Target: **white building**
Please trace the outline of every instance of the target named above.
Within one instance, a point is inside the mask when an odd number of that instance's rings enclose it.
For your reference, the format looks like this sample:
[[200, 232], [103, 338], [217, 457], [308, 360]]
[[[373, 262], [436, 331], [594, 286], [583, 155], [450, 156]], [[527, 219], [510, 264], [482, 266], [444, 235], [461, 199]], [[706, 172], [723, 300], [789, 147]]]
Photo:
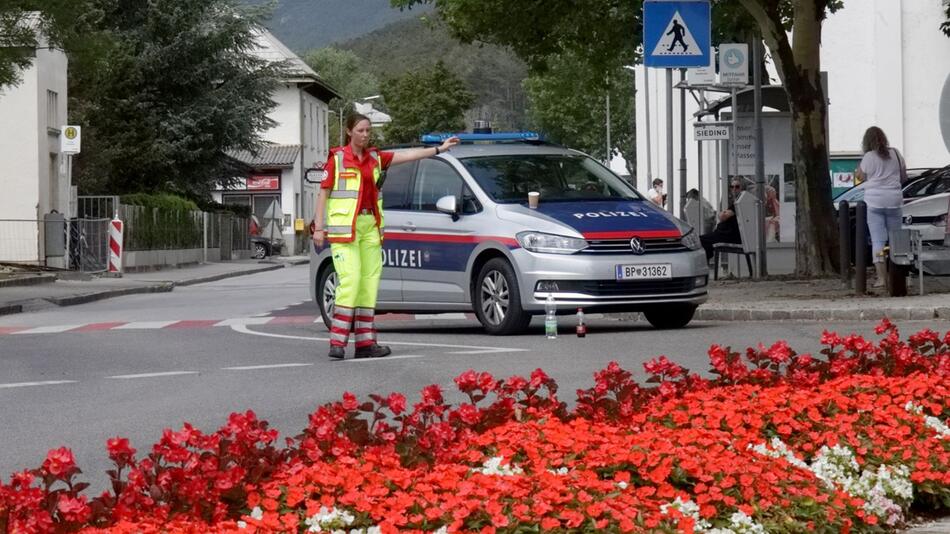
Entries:
[[230, 189], [218, 191], [213, 194], [214, 200], [227, 204], [249, 205], [264, 227], [276, 227], [284, 241], [284, 254], [294, 254], [306, 250], [305, 227], [313, 217], [317, 185], [305, 181], [305, 171], [326, 160], [329, 152], [328, 131], [328, 102], [339, 95], [311, 68], [270, 33], [265, 30], [260, 34], [258, 55], [272, 61], [289, 61], [291, 76], [281, 82], [273, 97], [277, 105], [268, 115], [278, 124], [261, 135], [269, 145], [254, 155], [243, 150], [229, 154], [252, 168], [251, 176]]
[[[827, 18], [822, 29], [822, 69], [828, 77], [829, 121], [829, 146], [833, 167], [852, 170], [860, 153], [861, 138], [867, 126], [878, 125], [886, 132], [892, 145], [902, 150], [910, 168], [950, 165], [950, 39], [938, 29], [945, 16], [943, 0], [865, 0], [845, 3], [845, 7]], [[674, 205], [678, 214], [680, 121], [679, 90], [673, 90], [673, 120], [674, 156], [672, 172], [668, 170], [666, 160], [665, 72], [661, 69], [648, 69], [638, 66], [636, 99], [638, 143], [637, 152], [637, 188], [645, 191], [649, 179], [674, 177]], [[697, 147], [692, 135], [693, 114], [698, 108], [692, 97], [686, 97], [687, 135], [687, 189], [697, 187]], [[715, 204], [719, 190], [715, 177], [720, 176], [721, 158], [703, 157], [703, 194]], [[786, 217], [794, 213], [793, 192], [785, 196], [783, 171], [778, 167], [782, 204], [782, 232], [785, 237], [793, 237]], [[770, 124], [765, 122], [766, 158], [781, 159], [783, 155], [770, 154], [769, 136], [777, 141], [788, 134], [769, 130]], [[646, 106], [644, 70], [648, 71], [650, 106]], [[707, 157], [716, 143], [705, 142]], [[773, 71], [769, 77], [775, 83], [781, 83]], [[725, 114], [731, 111], [727, 102], [722, 109]], [[680, 81], [676, 71], [673, 83]], [[647, 137], [651, 142], [648, 156]], [[649, 112], [650, 129], [646, 125]]]
[[51, 258], [48, 263], [45, 252], [44, 226], [38, 223], [53, 210], [67, 215], [69, 204], [69, 187], [64, 158], [60, 154], [60, 131], [67, 119], [67, 56], [62, 50], [50, 48], [43, 37], [39, 36], [32, 65], [21, 72], [22, 81], [18, 85], [0, 88], [0, 184], [3, 192], [0, 199], [0, 261], [47, 263], [51, 266], [64, 267], [63, 257]]

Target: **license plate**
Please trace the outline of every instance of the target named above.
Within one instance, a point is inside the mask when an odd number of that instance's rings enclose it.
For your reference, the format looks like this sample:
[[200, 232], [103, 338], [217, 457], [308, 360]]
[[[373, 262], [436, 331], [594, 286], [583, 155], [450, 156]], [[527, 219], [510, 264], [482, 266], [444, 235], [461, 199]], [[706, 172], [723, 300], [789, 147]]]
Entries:
[[620, 281], [627, 280], [666, 279], [672, 279], [672, 268], [670, 263], [663, 264], [649, 264], [627, 265], [616, 265], [616, 279]]

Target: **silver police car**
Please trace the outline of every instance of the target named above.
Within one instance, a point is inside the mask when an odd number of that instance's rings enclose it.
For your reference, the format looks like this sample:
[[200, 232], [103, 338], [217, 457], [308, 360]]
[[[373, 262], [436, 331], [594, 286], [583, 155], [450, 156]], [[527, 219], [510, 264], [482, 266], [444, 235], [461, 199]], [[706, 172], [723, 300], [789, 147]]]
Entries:
[[[473, 312], [489, 334], [506, 335], [524, 331], [534, 315], [543, 314], [546, 297], [553, 295], [560, 313], [575, 313], [580, 306], [587, 312], [641, 312], [655, 328], [678, 328], [689, 324], [697, 307], [707, 299], [708, 268], [697, 232], [648, 200], [597, 161], [580, 152], [534, 141], [531, 135], [516, 136], [515, 142], [503, 142], [502, 134], [469, 134], [449, 153], [389, 168], [382, 190], [386, 224], [383, 248], [383, 273], [378, 295], [377, 313]], [[311, 295], [318, 304], [325, 324], [330, 324], [336, 281], [329, 246], [311, 249]], [[536, 209], [529, 206], [529, 192], [540, 193]]]

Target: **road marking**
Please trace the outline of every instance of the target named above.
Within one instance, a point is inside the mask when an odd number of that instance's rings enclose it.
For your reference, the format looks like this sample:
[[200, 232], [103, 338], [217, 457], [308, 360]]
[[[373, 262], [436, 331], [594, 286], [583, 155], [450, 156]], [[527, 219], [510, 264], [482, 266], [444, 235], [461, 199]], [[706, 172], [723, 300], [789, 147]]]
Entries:
[[0, 389], [23, 387], [55, 385], [77, 383], [77, 381], [67, 380], [63, 380], [61, 381], [48, 381], [30, 382], [14, 383], [0, 384]]
[[179, 321], [141, 321], [137, 322], [131, 322], [113, 329], [114, 330], [137, 329], [161, 329], [178, 322]]
[[61, 325], [57, 326], [49, 326], [35, 327], [25, 330], [14, 332], [11, 335], [32, 334], [61, 333], [78, 328], [84, 325]]
[[183, 375], [200, 374], [196, 371], [172, 371], [168, 372], [145, 373], [141, 374], [119, 375], [105, 377], [111, 379], [127, 379], [146, 378], [159, 377]]
[[215, 327], [239, 325], [255, 325], [266, 324], [272, 319], [269, 317], [247, 317], [245, 318], [236, 318], [223, 320], [218, 322], [214, 325]]
[[377, 358], [362, 358], [357, 359], [355, 358], [343, 360], [349, 363], [364, 363], [385, 361], [398, 359], [421, 358], [425, 356], [421, 355], [398, 355], [396, 356], [389, 356]]
[[[517, 352], [528, 351], [531, 349], [516, 348], [494, 347], [431, 343], [384, 341], [388, 345], [394, 345], [443, 348], [468, 349], [465, 354], [483, 354], [509, 352]], [[253, 331], [242, 325], [235, 325], [230, 328], [237, 332], [246, 334], [285, 339], [293, 339], [311, 341], [329, 341], [329, 338], [314, 337], [277, 334]]]
[[182, 321], [177, 321], [167, 327], [169, 329], [186, 329], [208, 327], [210, 327], [221, 321], [219, 320], [180, 320]]
[[123, 322], [105, 322], [103, 323], [96, 323], [88, 324], [70, 331], [76, 333], [83, 332], [94, 332], [99, 331], [108, 330], [127, 324]]
[[315, 365], [312, 363], [286, 363], [282, 364], [259, 365], [247, 366], [226, 367], [221, 369], [228, 370], [234, 370], [238, 371], [266, 369], [278, 368], [301, 367]]

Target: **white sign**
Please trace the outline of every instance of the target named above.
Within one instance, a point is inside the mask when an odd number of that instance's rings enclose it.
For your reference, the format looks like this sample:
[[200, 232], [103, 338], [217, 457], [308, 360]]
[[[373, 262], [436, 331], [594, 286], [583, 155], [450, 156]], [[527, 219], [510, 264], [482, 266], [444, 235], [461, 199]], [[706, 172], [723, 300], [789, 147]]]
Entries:
[[687, 81], [689, 85], [716, 85], [715, 57], [715, 53], [714, 49], [710, 49], [710, 64], [703, 67], [687, 68]]
[[694, 141], [715, 140], [728, 140], [730, 137], [730, 129], [728, 125], [706, 124], [694, 124]]
[[719, 63], [720, 83], [726, 86], [745, 87], [748, 83], [748, 73], [749, 69], [748, 52], [748, 44], [721, 44], [719, 48]]
[[653, 56], [702, 56], [703, 53], [679, 12], [680, 11], [676, 11], [670, 20], [652, 53]]
[[81, 152], [81, 127], [73, 125], [62, 126], [62, 132], [60, 136], [61, 143], [60, 152], [66, 154], [76, 154]]

